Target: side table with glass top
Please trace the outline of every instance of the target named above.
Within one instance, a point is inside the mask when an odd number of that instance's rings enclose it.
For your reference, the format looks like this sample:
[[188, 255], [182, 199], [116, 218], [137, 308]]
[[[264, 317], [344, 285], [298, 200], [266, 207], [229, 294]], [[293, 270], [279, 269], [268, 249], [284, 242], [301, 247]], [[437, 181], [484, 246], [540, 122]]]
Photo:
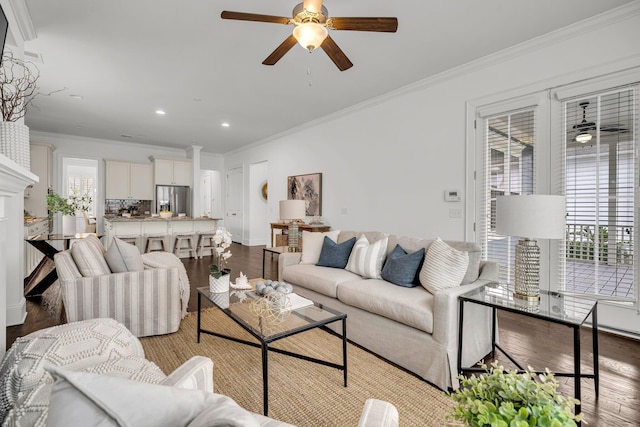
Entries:
[[[554, 372], [555, 377], [573, 377], [575, 386], [575, 398], [581, 400], [581, 378], [593, 378], [596, 398], [599, 394], [598, 328], [597, 315], [597, 300], [576, 296], [541, 290], [539, 301], [533, 302], [518, 299], [513, 296], [513, 289], [492, 283], [463, 294], [459, 298], [458, 356], [457, 361], [458, 370], [460, 374], [484, 371], [477, 367], [462, 367], [462, 356], [464, 307], [466, 303], [480, 304], [492, 308], [492, 355], [495, 359], [496, 349], [503, 353], [521, 372], [526, 370], [496, 342], [496, 310], [502, 310], [517, 314], [563, 325], [573, 329], [574, 364], [574, 371], [570, 373]], [[586, 374], [581, 372], [580, 345], [580, 329], [591, 316], [593, 355], [593, 374]], [[575, 408], [576, 413], [580, 413], [580, 403]]]

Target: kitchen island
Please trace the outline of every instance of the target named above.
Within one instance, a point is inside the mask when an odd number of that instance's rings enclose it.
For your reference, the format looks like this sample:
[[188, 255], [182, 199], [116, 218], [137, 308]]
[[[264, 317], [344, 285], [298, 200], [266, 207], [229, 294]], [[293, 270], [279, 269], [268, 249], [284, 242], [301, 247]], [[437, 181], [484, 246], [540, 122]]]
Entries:
[[[175, 234], [180, 233], [190, 232], [194, 233], [194, 244], [197, 244], [199, 234], [207, 232], [214, 232], [221, 218], [197, 217], [199, 218], [183, 217], [172, 217], [167, 219], [159, 217], [145, 216], [134, 216], [130, 217], [114, 216], [104, 216], [104, 223], [105, 236], [104, 240], [105, 246], [108, 248], [114, 236], [136, 236], [136, 244], [140, 251], [144, 253], [147, 237], [149, 235], [165, 235], [165, 245], [168, 251], [173, 251], [173, 247], [175, 239]], [[187, 256], [184, 252], [181, 256]], [[207, 255], [211, 252], [204, 252]]]

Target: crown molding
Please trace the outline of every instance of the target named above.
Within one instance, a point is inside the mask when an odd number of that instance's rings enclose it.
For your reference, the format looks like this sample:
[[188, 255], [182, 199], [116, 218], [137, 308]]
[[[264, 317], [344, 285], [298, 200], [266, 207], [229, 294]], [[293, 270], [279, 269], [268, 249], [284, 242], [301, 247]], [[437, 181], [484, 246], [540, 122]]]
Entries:
[[22, 36], [23, 41], [29, 41], [37, 38], [37, 34], [33, 25], [33, 23], [27, 6], [25, 0], [8, 0], [15, 18], [17, 22], [19, 30]]
[[343, 117], [348, 114], [364, 110], [402, 96], [408, 94], [441, 84], [447, 81], [461, 77], [512, 59], [559, 43], [582, 35], [635, 17], [640, 14], [640, 0], [636, 0], [630, 3], [534, 38], [478, 59], [447, 70], [386, 93], [313, 120], [242, 147], [226, 152], [225, 155], [234, 155], [298, 132]]

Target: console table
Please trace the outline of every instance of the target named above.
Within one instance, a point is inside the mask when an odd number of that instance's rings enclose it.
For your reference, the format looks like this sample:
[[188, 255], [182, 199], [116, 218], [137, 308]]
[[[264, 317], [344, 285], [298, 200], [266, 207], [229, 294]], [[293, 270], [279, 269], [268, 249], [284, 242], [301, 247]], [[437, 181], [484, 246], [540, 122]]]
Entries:
[[[474, 372], [484, 372], [481, 368], [469, 367], [462, 367], [463, 324], [465, 303], [479, 304], [492, 308], [492, 356], [495, 360], [496, 348], [502, 353], [521, 371], [525, 371], [521, 365], [502, 348], [496, 342], [496, 310], [503, 310], [524, 316], [564, 325], [573, 329], [574, 365], [574, 371], [570, 373], [554, 372], [555, 377], [574, 377], [575, 398], [581, 400], [581, 378], [594, 378], [595, 395], [599, 395], [598, 327], [597, 316], [597, 300], [576, 296], [541, 290], [539, 303], [532, 303], [514, 298], [512, 289], [494, 283], [490, 283], [459, 296], [459, 321], [457, 367], [460, 374]], [[581, 370], [580, 345], [580, 329], [591, 315], [592, 325], [593, 374], [584, 374]], [[580, 403], [575, 406], [575, 414], [580, 413]]]
[[[274, 247], [287, 246], [287, 236], [289, 225], [289, 223], [270, 223], [271, 229], [271, 246]], [[298, 223], [299, 232], [305, 231], [314, 232], [325, 232], [330, 231], [331, 227], [326, 225], [320, 224], [310, 224]], [[274, 230], [281, 230], [281, 234], [274, 234]], [[299, 239], [299, 245], [302, 246], [302, 241], [303, 240]]]

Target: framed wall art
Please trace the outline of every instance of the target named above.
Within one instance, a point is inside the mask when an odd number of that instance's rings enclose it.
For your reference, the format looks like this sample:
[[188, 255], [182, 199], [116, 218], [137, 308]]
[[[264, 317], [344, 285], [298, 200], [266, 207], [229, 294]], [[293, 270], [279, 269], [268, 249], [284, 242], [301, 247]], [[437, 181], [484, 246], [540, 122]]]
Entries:
[[311, 174], [289, 176], [287, 180], [287, 199], [292, 200], [304, 200], [305, 202], [307, 216], [322, 216], [322, 173], [313, 173]]

